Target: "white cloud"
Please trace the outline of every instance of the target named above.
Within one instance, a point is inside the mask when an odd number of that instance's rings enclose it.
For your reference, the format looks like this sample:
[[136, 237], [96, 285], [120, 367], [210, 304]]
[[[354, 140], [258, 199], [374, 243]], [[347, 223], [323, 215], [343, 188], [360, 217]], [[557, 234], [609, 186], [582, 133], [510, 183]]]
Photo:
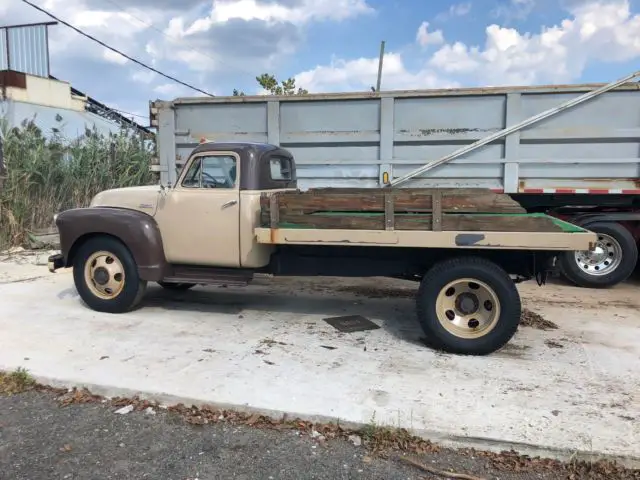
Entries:
[[444, 21], [450, 18], [455, 17], [459, 17], [464, 16], [470, 13], [472, 6], [471, 2], [467, 2], [465, 3], [460, 3], [451, 5], [447, 11], [439, 13], [436, 17], [436, 21]]
[[505, 28], [494, 24], [486, 27], [486, 39], [484, 47], [468, 46], [460, 42], [445, 45], [433, 55], [429, 62], [430, 66], [448, 74], [469, 74], [477, 82], [494, 85], [501, 84], [527, 84], [545, 82], [571, 82], [579, 78], [590, 61], [624, 61], [640, 56], [640, 15], [632, 15], [628, 0], [599, 1], [592, 0], [572, 9], [573, 18], [563, 20], [559, 25], [542, 28], [539, 34], [521, 33], [512, 28]]
[[498, 5], [493, 11], [492, 13], [494, 17], [501, 18], [508, 22], [515, 20], [522, 20], [529, 16], [536, 6], [537, 0], [508, 0], [507, 3]]
[[[295, 76], [296, 85], [307, 89], [311, 92], [360, 91], [371, 91], [371, 87], [375, 86], [377, 80], [378, 64], [378, 58], [361, 58], [353, 60], [335, 59], [329, 66], [318, 66]], [[405, 66], [401, 55], [396, 53], [389, 53], [384, 56], [383, 66], [382, 85], [382, 90], [397, 89], [415, 89], [452, 87], [458, 84], [444, 79], [427, 69], [412, 73]]]
[[108, 61], [108, 62], [117, 64], [122, 65], [126, 64], [129, 60], [125, 57], [122, 55], [111, 50], [109, 50], [105, 49], [103, 53], [103, 58]]
[[424, 21], [420, 26], [417, 32], [416, 37], [416, 42], [423, 47], [431, 45], [438, 45], [444, 43], [444, 36], [441, 30], [436, 30], [432, 32], [428, 32], [429, 22]]
[[[487, 26], [484, 46], [468, 45], [458, 41], [443, 45], [434, 53], [424, 57], [417, 71], [409, 70], [401, 53], [390, 54], [385, 57], [383, 80], [384, 89], [399, 88], [428, 88], [461, 85], [491, 86], [504, 85], [525, 85], [545, 83], [565, 83], [579, 80], [587, 65], [594, 62], [620, 62], [640, 58], [640, 14], [632, 15], [629, 0], [581, 0], [569, 9], [570, 17], [553, 26], [542, 27], [538, 33], [523, 32], [495, 24]], [[378, 58], [334, 59], [330, 65], [317, 67], [296, 75], [297, 84], [314, 92], [345, 90], [367, 90], [375, 84]], [[419, 27], [416, 38], [419, 43], [427, 42], [436, 32], [428, 33], [426, 21]]]
[[149, 84], [153, 82], [159, 76], [154, 72], [149, 70], [143, 69], [145, 70], [141, 69], [134, 72], [131, 76], [132, 80], [144, 84]]
[[279, 22], [287, 22], [297, 25], [305, 24], [313, 20], [331, 20], [338, 21], [364, 14], [370, 13], [374, 11], [365, 0], [301, 0], [297, 2], [274, 3], [262, 3], [255, 0], [218, 0], [213, 2], [213, 7], [210, 14], [206, 17], [195, 20], [187, 28], [183, 27], [185, 22], [183, 18], [174, 18], [166, 32], [172, 35], [186, 36], [207, 31], [214, 25], [236, 19], [248, 21], [253, 20], [260, 20], [268, 23]]
[[153, 88], [153, 92], [170, 97], [175, 97], [179, 96], [184, 93], [185, 87], [182, 86], [173, 82], [169, 83], [164, 83], [157, 86]]
[[[208, 92], [230, 94], [235, 87], [248, 92], [258, 88], [254, 77], [265, 70], [278, 74], [283, 65], [300, 47], [304, 39], [304, 29], [315, 21], [336, 22], [375, 12], [366, 0], [144, 0], [73, 0], [33, 0], [36, 4], [111, 46], [157, 69]], [[83, 36], [60, 23], [49, 28], [51, 71], [54, 76], [69, 82], [76, 88], [108, 105], [120, 105], [122, 110], [133, 112], [145, 112], [149, 99], [155, 95], [164, 98], [200, 94], [149, 71]], [[0, 0], [0, 16], [5, 24], [28, 23], [51, 20], [48, 16], [18, 0]]]

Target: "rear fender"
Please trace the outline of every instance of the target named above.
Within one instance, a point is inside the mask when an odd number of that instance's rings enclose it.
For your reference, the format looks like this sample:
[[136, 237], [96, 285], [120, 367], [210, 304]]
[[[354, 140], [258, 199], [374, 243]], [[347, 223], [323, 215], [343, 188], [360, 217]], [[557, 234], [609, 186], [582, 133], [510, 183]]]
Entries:
[[594, 213], [588, 213], [580, 214], [570, 218], [570, 222], [574, 224], [588, 229], [590, 224], [602, 222], [616, 222], [620, 223], [629, 222], [640, 222], [640, 212], [596, 212]]
[[102, 207], [91, 207], [66, 210], [57, 215], [56, 223], [60, 236], [61, 253], [64, 258], [63, 263], [65, 267], [71, 267], [78, 249], [87, 239], [101, 235], [108, 235], [118, 239], [130, 250], [136, 262], [141, 279], [149, 281], [160, 281], [165, 275], [167, 268], [161, 234], [157, 224], [153, 217], [139, 211], [120, 208]]

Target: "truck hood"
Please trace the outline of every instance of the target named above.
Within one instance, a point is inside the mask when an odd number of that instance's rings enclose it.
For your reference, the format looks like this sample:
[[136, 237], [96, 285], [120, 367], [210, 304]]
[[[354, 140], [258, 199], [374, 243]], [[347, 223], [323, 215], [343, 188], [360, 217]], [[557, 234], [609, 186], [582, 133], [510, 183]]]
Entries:
[[149, 186], [141, 186], [111, 189], [100, 192], [92, 199], [90, 207], [112, 207], [125, 208], [135, 210], [154, 216], [156, 212], [161, 188], [158, 184]]

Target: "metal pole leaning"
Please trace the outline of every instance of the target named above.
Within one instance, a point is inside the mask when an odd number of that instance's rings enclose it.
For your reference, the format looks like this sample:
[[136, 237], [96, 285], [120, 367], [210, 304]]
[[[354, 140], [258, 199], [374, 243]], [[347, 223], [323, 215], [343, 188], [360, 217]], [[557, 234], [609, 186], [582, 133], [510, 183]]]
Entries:
[[387, 184], [390, 187], [397, 186], [415, 177], [436, 167], [468, 153], [481, 147], [495, 140], [499, 139], [533, 124], [550, 117], [575, 106], [632, 80], [640, 75], [640, 70], [620, 79], [568, 101], [558, 106], [531, 117], [519, 123], [483, 138], [471, 144], [461, 148], [439, 159], [422, 166], [403, 176], [393, 180]]

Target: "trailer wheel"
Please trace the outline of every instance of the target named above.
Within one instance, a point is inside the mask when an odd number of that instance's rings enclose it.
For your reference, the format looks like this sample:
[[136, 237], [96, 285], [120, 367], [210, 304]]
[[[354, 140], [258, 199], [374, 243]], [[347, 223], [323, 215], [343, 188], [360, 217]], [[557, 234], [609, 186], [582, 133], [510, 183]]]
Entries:
[[126, 246], [115, 238], [104, 236], [91, 238], [80, 247], [74, 259], [73, 267], [74, 283], [82, 300], [92, 309], [100, 312], [115, 313], [122, 313], [132, 310], [141, 301], [146, 289], [146, 282], [140, 279], [134, 258]]
[[503, 269], [494, 263], [479, 257], [460, 257], [440, 262], [428, 271], [422, 280], [417, 299], [417, 316], [428, 341], [433, 347], [452, 353], [471, 355], [487, 355], [503, 347], [516, 333], [520, 321], [521, 311], [521, 303], [519, 294], [513, 281]]
[[162, 282], [158, 282], [159, 285], [164, 288], [169, 290], [178, 291], [185, 291], [190, 289], [194, 287], [196, 284], [190, 283], [180, 283]]
[[627, 279], [634, 271], [638, 257], [638, 248], [632, 234], [623, 226], [614, 222], [600, 222], [585, 227], [598, 235], [595, 251], [567, 252], [561, 255], [558, 260], [559, 271], [566, 279], [578, 286], [589, 288], [605, 288], [613, 286]]

